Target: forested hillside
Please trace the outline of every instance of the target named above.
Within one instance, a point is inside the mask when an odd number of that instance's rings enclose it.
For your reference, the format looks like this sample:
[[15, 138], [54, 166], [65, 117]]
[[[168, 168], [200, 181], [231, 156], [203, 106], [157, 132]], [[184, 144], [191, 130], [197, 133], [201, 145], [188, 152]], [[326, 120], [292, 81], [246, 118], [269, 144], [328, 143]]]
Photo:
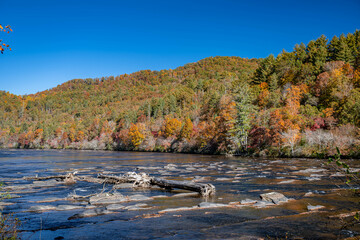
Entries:
[[336, 146], [340, 148], [341, 152], [349, 156], [360, 156], [360, 30], [355, 33], [333, 37], [330, 41], [324, 36], [305, 44], [296, 45], [292, 52], [283, 52], [276, 57], [272, 55], [264, 59], [244, 59], [237, 57], [211, 57], [171, 70], [152, 71], [146, 70], [127, 75], [105, 77], [100, 79], [75, 79], [49, 90], [26, 96], [18, 96], [5, 92], [0, 92], [0, 146], [15, 148], [55, 148], [127, 150], [241, 154], [279, 156], [312, 156], [316, 153], [332, 154]]

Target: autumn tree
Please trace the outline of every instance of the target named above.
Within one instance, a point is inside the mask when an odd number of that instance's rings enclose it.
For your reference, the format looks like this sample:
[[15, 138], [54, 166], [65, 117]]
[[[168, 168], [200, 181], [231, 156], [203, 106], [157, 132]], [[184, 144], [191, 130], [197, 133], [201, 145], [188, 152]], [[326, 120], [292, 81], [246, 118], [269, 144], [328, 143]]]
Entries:
[[144, 129], [143, 125], [139, 124], [138, 125], [131, 123], [131, 126], [128, 134], [132, 144], [135, 148], [139, 146], [145, 138], [144, 134], [142, 132]]
[[[11, 52], [11, 49], [9, 45], [5, 43], [4, 43], [2, 39], [0, 39], [0, 51], [3, 55], [3, 52], [7, 49], [9, 49]], [[12, 32], [13, 31], [9, 25], [5, 26], [5, 29], [0, 23], [0, 31], [2, 31], [8, 33]]]
[[219, 105], [219, 116], [215, 117], [216, 129], [216, 136], [218, 147], [218, 151], [232, 154], [236, 151], [238, 147], [237, 140], [235, 136], [236, 107], [236, 103], [228, 96], [224, 95], [221, 99]]
[[189, 140], [193, 131], [193, 124], [191, 120], [189, 119], [191, 118], [187, 118], [185, 121], [185, 123], [181, 130], [180, 135], [180, 137], [184, 139], [188, 139]]
[[176, 136], [178, 136], [180, 132], [182, 123], [178, 119], [174, 118], [171, 118], [169, 117], [165, 119], [164, 133], [165, 137]]

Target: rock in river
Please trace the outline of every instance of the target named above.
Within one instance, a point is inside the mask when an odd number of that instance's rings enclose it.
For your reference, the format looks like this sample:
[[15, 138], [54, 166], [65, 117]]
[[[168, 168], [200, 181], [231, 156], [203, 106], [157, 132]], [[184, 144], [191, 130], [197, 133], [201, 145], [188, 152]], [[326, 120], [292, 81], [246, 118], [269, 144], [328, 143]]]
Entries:
[[198, 207], [201, 208], [214, 208], [223, 207], [227, 207], [230, 205], [226, 204], [216, 203], [207, 202], [203, 202], [199, 204]]
[[34, 212], [47, 211], [51, 211], [56, 209], [56, 207], [55, 206], [47, 205], [39, 205], [35, 206], [31, 206], [28, 211]]
[[309, 204], [307, 207], [308, 211], [318, 210], [319, 209], [324, 208], [324, 206], [320, 205], [316, 205], [314, 206]]
[[98, 194], [94, 196], [90, 197], [89, 201], [91, 205], [92, 204], [113, 204], [120, 203], [124, 202], [129, 201], [129, 198], [124, 196], [124, 195], [114, 192], [116, 193], [104, 193]]
[[102, 208], [95, 208], [97, 209], [93, 209], [85, 210], [84, 212], [77, 214], [76, 214], [69, 218], [69, 220], [74, 219], [87, 217], [91, 217], [101, 215], [112, 213], [114, 213], [106, 209]]
[[110, 205], [109, 205], [105, 208], [108, 210], [112, 211], [121, 210], [125, 208], [126, 207], [120, 204], [112, 204]]
[[240, 203], [244, 205], [254, 204], [258, 201], [257, 200], [247, 199], [243, 200], [242, 199]]
[[271, 192], [269, 193], [261, 194], [260, 197], [263, 200], [269, 202], [273, 202], [275, 204], [279, 204], [281, 202], [287, 202], [289, 199], [282, 194], [277, 192]]

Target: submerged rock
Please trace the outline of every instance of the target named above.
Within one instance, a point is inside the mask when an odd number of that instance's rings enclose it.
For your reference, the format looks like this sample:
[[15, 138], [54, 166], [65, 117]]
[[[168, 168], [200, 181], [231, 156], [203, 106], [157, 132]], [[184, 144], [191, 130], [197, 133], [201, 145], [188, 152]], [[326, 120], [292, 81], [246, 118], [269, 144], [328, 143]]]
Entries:
[[79, 209], [83, 208], [83, 206], [75, 205], [58, 205], [55, 210], [62, 211], [66, 211], [70, 210]]
[[307, 207], [308, 211], [312, 211], [317, 210], [325, 207], [321, 205], [316, 205], [314, 206], [309, 204]]
[[122, 184], [117, 184], [113, 186], [113, 189], [126, 189], [131, 188], [133, 187], [133, 183], [120, 183]]
[[45, 211], [49, 211], [56, 210], [56, 207], [55, 206], [47, 205], [38, 205], [36, 206], [32, 206], [27, 210], [32, 212]]
[[297, 180], [291, 179], [293, 180], [285, 180], [278, 183], [279, 184], [286, 184], [295, 182]]
[[172, 171], [177, 171], [178, 170], [176, 165], [174, 164], [169, 164], [165, 166], [164, 165], [164, 169], [166, 169]]
[[151, 209], [150, 208], [147, 204], [139, 203], [140, 204], [131, 205], [124, 208], [128, 210], [130, 211], [141, 210]]
[[198, 207], [201, 208], [214, 208], [223, 207], [227, 207], [230, 205], [226, 204], [216, 203], [207, 202], [203, 202], [199, 204]]
[[113, 213], [113, 212], [108, 210], [104, 208], [95, 208], [97, 209], [93, 209], [85, 210], [84, 212], [77, 214], [76, 214], [69, 218], [69, 220], [74, 219], [87, 217], [91, 217], [101, 215]]
[[323, 172], [327, 171], [327, 169], [319, 168], [308, 168], [310, 169], [301, 170], [297, 172], [293, 172], [296, 173], [314, 173]]
[[254, 204], [258, 201], [257, 200], [249, 199], [244, 199], [246, 200], [241, 200], [240, 203], [241, 204], [245, 205]]
[[313, 192], [310, 191], [306, 193], [303, 195], [306, 197], [313, 195]]
[[198, 197], [200, 194], [196, 192], [194, 193], [179, 193], [172, 196], [172, 198], [176, 198], [189, 197]]
[[108, 205], [106, 208], [107, 210], [112, 211], [117, 210], [121, 210], [125, 208], [126, 207], [120, 204], [110, 204], [112, 205]]
[[90, 197], [89, 201], [90, 203], [91, 204], [113, 204], [120, 203], [124, 202], [129, 201], [129, 198], [119, 193], [103, 193]]
[[135, 194], [137, 195], [128, 196], [129, 200], [132, 201], [145, 201], [152, 200], [152, 198], [148, 197], [145, 196], [140, 194]]
[[42, 200], [36, 201], [36, 203], [46, 203], [60, 201], [65, 200], [65, 198], [49, 197], [51, 198], [47, 198]]
[[191, 207], [185, 207], [173, 208], [165, 209], [158, 212], [160, 213], [174, 212], [181, 211], [193, 210], [197, 208], [198, 208], [198, 206], [195, 206]]
[[282, 202], [287, 202], [289, 199], [282, 194], [277, 192], [269, 192], [271, 193], [260, 194], [260, 198], [265, 201], [268, 202], [273, 202], [274, 204], [278, 204]]
[[261, 208], [273, 205], [276, 205], [272, 202], [268, 201], [258, 201], [252, 206], [254, 207]]

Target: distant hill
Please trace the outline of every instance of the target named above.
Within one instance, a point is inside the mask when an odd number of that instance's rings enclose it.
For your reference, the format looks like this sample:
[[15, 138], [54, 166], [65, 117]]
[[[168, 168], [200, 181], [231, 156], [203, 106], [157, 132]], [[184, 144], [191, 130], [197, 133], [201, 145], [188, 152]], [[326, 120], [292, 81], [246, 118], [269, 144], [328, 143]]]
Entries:
[[333, 146], [339, 146], [344, 154], [355, 156], [359, 155], [360, 99], [360, 34], [357, 30], [354, 34], [342, 35], [329, 41], [323, 36], [306, 44], [296, 45], [293, 52], [284, 52], [275, 57], [271, 55], [264, 59], [245, 59], [238, 57], [211, 57], [173, 69], [157, 71], [145, 70], [126, 75], [105, 77], [98, 79], [74, 79], [49, 90], [25, 96], [18, 96], [0, 91], [0, 147], [97, 149], [124, 150], [191, 152], [204, 153], [238, 153], [261, 155], [307, 156], [316, 153], [333, 154]]

